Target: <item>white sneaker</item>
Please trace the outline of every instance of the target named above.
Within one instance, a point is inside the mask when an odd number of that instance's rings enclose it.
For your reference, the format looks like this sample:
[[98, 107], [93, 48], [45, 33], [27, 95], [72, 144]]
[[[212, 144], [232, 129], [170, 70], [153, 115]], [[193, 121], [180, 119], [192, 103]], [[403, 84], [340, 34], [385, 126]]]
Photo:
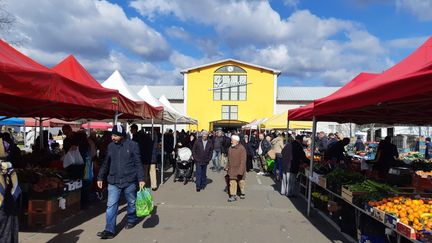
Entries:
[[263, 172], [258, 172], [257, 175], [265, 175], [265, 173]]

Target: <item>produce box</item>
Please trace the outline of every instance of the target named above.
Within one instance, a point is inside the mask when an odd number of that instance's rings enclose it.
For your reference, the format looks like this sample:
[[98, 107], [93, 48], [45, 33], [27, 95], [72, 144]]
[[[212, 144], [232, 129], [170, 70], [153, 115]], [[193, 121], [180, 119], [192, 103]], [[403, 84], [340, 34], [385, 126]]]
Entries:
[[31, 213], [52, 213], [56, 212], [60, 210], [59, 205], [57, 198], [52, 198], [54, 199], [46, 200], [29, 200], [28, 208], [28, 212]]
[[44, 227], [51, 226], [58, 223], [62, 217], [61, 216], [61, 211], [56, 211], [58, 212], [33, 212], [28, 214], [28, 226], [31, 227]]
[[326, 188], [326, 178], [324, 176], [320, 176], [318, 180], [318, 185], [324, 188]]
[[400, 222], [398, 222], [396, 228], [398, 232], [410, 239], [416, 239], [416, 231], [411, 227], [407, 225]]
[[356, 197], [361, 196], [367, 194], [367, 192], [355, 191], [350, 191], [347, 185], [343, 185], [345, 186], [342, 186], [342, 194], [341, 192], [342, 198], [343, 198], [347, 201], [351, 203], [353, 203], [354, 202]]
[[396, 229], [397, 224], [399, 221], [399, 219], [395, 216], [391, 214], [387, 213], [385, 213], [384, 220], [384, 224], [390, 228], [392, 229]]
[[385, 216], [386, 213], [382, 210], [378, 209], [379, 208], [374, 207], [373, 216], [378, 220], [381, 222], [384, 222]]

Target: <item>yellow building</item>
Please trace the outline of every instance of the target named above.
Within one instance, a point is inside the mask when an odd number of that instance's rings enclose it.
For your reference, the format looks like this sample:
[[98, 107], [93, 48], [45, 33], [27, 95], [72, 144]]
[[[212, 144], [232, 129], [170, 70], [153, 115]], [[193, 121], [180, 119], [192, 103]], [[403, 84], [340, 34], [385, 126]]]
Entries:
[[198, 120], [198, 130], [204, 129], [209, 130], [222, 129], [226, 130], [239, 128], [243, 125], [259, 117], [270, 117], [276, 113], [277, 81], [280, 71], [232, 59], [227, 59], [221, 61], [187, 69], [182, 71], [184, 78], [184, 113]]

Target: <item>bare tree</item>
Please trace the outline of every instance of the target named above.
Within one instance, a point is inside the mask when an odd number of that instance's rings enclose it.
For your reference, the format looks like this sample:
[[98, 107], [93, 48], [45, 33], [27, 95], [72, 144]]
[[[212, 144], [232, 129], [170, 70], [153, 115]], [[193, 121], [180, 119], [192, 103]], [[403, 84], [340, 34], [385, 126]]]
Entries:
[[[6, 9], [6, 5], [5, 0], [0, 0], [0, 38], [3, 39], [9, 39], [6, 37], [8, 37], [11, 31], [17, 22], [17, 18], [12, 14], [8, 11]], [[16, 41], [8, 40], [10, 44], [16, 44], [20, 43], [20, 41]]]

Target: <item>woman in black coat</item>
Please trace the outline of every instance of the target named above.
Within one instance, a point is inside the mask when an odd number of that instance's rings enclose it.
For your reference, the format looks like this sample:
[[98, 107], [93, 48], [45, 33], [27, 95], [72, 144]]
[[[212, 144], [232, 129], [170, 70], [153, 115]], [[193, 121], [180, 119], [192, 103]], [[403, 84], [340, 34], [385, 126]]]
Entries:
[[244, 135], [244, 137], [242, 141], [241, 140], [241, 144], [245, 147], [247, 154], [246, 168], [247, 172], [249, 172], [253, 170], [253, 164], [252, 159], [253, 161], [254, 151], [253, 144], [249, 142], [249, 139], [248, 135]]

